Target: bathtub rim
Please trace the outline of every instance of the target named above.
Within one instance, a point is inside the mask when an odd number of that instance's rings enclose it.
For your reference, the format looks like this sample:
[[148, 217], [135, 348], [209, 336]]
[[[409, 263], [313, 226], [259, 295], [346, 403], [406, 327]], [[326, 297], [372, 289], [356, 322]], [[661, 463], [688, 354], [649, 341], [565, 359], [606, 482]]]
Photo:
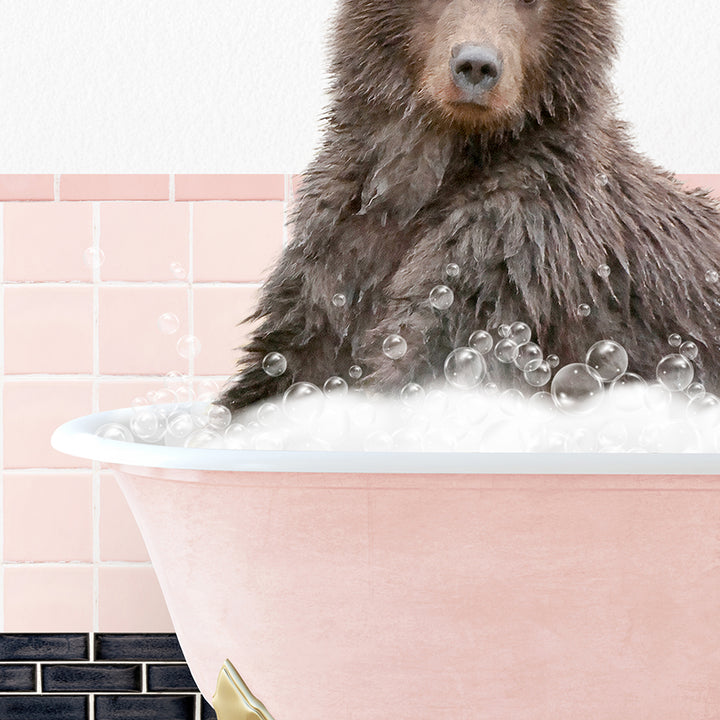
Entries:
[[97, 437], [95, 433], [103, 424], [114, 422], [126, 423], [134, 409], [125, 408], [91, 414], [68, 421], [56, 429], [51, 438], [52, 448], [65, 454], [117, 466], [199, 471], [281, 473], [423, 474], [438, 475], [567, 475], [720, 476], [720, 454], [694, 453], [505, 453], [427, 452], [263, 451], [189, 448], [115, 441]]

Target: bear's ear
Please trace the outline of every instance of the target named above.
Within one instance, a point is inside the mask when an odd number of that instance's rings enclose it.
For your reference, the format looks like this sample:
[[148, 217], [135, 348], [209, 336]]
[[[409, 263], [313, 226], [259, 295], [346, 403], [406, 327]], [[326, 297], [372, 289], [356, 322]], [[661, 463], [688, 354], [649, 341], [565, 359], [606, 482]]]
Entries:
[[385, 214], [403, 227], [410, 222], [435, 196], [442, 182], [453, 153], [453, 143], [452, 138], [419, 128], [409, 128], [403, 120], [388, 125], [373, 138], [372, 154], [374, 162], [362, 187], [360, 215], [371, 211]]

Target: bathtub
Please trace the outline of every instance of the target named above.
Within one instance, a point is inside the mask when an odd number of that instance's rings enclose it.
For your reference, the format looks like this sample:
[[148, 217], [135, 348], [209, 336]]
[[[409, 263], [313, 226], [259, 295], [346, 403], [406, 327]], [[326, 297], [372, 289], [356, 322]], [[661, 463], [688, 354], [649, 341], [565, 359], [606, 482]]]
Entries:
[[197, 684], [208, 701], [229, 685], [242, 697], [236, 710], [223, 705], [220, 719], [301, 720], [688, 720], [720, 717], [720, 457], [709, 455], [586, 455], [395, 453], [304, 453], [184, 449], [116, 442], [95, 437], [95, 429], [108, 422], [127, 422], [130, 409], [79, 418], [59, 428], [52, 439], [56, 450], [102, 462], [114, 471], [141, 528], [181, 644]]

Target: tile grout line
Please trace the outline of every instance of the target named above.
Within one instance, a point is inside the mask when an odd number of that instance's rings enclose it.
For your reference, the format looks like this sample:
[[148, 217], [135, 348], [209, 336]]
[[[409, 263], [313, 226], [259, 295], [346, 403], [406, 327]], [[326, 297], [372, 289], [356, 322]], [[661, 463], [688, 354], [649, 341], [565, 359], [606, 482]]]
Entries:
[[176, 199], [176, 176], [172, 172], [169, 176], [169, 189], [168, 193], [170, 203], [175, 203]]
[[53, 197], [54, 201], [59, 202], [60, 200], [60, 190], [61, 174], [55, 174], [53, 177]]
[[[194, 228], [195, 204], [191, 202], [189, 205], [189, 236], [188, 259], [188, 293], [187, 297], [188, 309], [188, 333], [191, 337], [195, 337], [194, 306], [194, 242], [195, 244]], [[188, 359], [188, 371], [191, 382], [195, 377], [195, 356], [191, 353]]]
[[[99, 202], [93, 202], [92, 207], [93, 256], [95, 260], [93, 264], [93, 350], [92, 411], [96, 414], [99, 410], [99, 378], [100, 374], [99, 359], [99, 333], [100, 329], [99, 306], [99, 291], [101, 256], [100, 240], [101, 230], [101, 208]], [[92, 461], [92, 540], [93, 544], [92, 557], [92, 631], [98, 631], [100, 611], [99, 604], [99, 566], [100, 556], [100, 464], [96, 461]]]
[[[4, 316], [5, 312], [5, 286], [4, 279], [5, 235], [4, 231], [5, 203], [0, 203], [0, 337], [3, 341], [0, 351], [0, 524], [4, 525], [5, 465], [4, 448], [5, 414], [4, 410], [5, 378], [4, 336], [5, 328]], [[5, 629], [5, 601], [4, 536], [4, 532], [0, 532], [0, 629]]]

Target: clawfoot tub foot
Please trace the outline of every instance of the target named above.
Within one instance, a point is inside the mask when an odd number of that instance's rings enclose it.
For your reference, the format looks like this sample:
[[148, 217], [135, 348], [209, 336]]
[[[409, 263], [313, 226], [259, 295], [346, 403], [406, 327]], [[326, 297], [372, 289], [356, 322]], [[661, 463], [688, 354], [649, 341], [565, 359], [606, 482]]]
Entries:
[[226, 660], [220, 672], [215, 693], [213, 697], [213, 704], [218, 720], [274, 720], [265, 707], [251, 692], [230, 661]]

